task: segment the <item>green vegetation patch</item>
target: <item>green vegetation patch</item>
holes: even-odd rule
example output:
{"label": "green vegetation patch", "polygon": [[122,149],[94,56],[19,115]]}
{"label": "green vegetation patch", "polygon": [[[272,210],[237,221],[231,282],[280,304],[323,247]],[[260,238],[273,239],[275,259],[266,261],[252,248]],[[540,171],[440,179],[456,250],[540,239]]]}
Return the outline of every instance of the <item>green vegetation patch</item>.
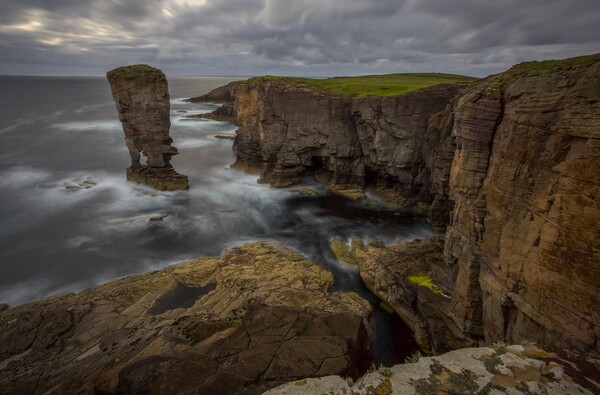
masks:
{"label": "green vegetation patch", "polygon": [[291,77],[267,76],[250,78],[247,82],[279,81],[287,83],[291,85],[306,84],[318,90],[330,91],[345,96],[349,96],[360,97],[369,95],[384,96],[392,96],[404,94],[412,91],[440,84],[470,83],[476,81],[476,78],[461,75],[438,73],[407,73],[403,74],[373,75],[353,77],[337,77],[322,79]]}
{"label": "green vegetation patch", "polygon": [[108,72],[106,77],[110,78],[129,77],[136,76],[140,74],[164,74],[161,70],[153,67],[146,64],[138,64],[134,65],[119,67]]}
{"label": "green vegetation patch", "polygon": [[414,274],[407,277],[408,281],[417,285],[417,286],[421,286],[425,287],[429,289],[433,292],[437,294],[443,295],[442,290],[438,286],[434,284],[432,279],[429,275],[425,274]]}
{"label": "green vegetation patch", "polygon": [[509,83],[514,80],[521,77],[535,77],[542,76],[553,73],[565,72],[589,67],[600,61],[600,53],[596,54],[570,58],[557,60],[533,61],[520,63],[514,66],[507,71],[490,77],[492,82],[491,87],[494,89],[504,90]]}

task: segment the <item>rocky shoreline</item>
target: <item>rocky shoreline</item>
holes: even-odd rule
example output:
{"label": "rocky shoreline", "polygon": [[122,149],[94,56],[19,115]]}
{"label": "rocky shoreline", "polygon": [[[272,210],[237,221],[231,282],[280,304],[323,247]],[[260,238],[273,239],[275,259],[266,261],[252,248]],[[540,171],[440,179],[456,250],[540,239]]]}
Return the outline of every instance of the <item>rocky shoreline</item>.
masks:
{"label": "rocky shoreline", "polygon": [[111,282],[80,293],[53,297],[0,311],[0,393],[72,393],[89,392],[106,394],[119,393],[177,393],[191,391],[202,393],[256,393],[291,380],[335,374],[358,378],[370,365],[366,319],[370,313],[369,303],[355,293],[328,293],[334,277],[330,273],[294,251],[266,243],[254,243],[230,249],[218,258],[207,257],[183,263],[155,272]]}
{"label": "rocky shoreline", "polygon": [[482,343],[533,341],[548,347],[564,347],[600,356],[600,315],[596,307],[600,290],[600,253],[597,248],[600,231],[600,202],[594,198],[600,191],[597,145],[600,140],[599,97],[600,54],[564,60],[522,63],[504,72],[471,84],[439,85],[393,97],[350,97],[283,79],[255,79],[233,83],[203,98],[232,100],[238,129],[233,147],[238,160],[233,167],[258,171],[261,181],[276,186],[291,186],[311,174],[337,192],[361,199],[365,187],[370,186],[406,210],[426,216],[431,225],[445,232],[443,246],[437,249],[437,257],[423,269],[445,296],[409,291],[406,278],[414,274],[387,263],[386,253],[401,257],[414,247],[388,248],[385,254],[374,253],[367,270],[372,272],[366,283],[414,328],[425,351],[433,353]]}
{"label": "rocky shoreline", "polygon": [[[0,306],[0,393],[262,393],[283,394],[306,393],[508,393],[596,393],[600,391],[600,312],[597,307],[600,290],[600,200],[600,155],[600,98],[599,93],[600,55],[556,61],[526,63],[472,84],[438,85],[394,97],[349,97],[308,86],[270,79],[235,82],[192,100],[227,103],[205,118],[235,121],[239,127],[234,142],[238,168],[258,171],[261,182],[288,187],[311,175],[329,186],[332,192],[362,199],[366,187],[372,187],[407,211],[426,217],[431,225],[443,231],[443,237],[389,245],[331,239],[331,249],[341,261],[357,265],[364,284],[410,327],[427,357],[415,356],[409,363],[368,371],[370,361],[368,319],[372,306],[354,292],[330,292],[332,274],[296,252],[266,241],[232,248],[219,257],[204,257],[146,274],[115,281],[75,294],[57,296],[16,307]],[[119,99],[138,75],[110,80],[132,158],[128,179],[162,189],[187,189],[187,178],[170,167],[169,158],[175,154],[165,121],[163,77],[151,70],[144,82],[149,82],[160,105],[148,133],[141,136],[131,109],[144,101]],[[138,163],[140,151],[148,156],[149,164]]]}

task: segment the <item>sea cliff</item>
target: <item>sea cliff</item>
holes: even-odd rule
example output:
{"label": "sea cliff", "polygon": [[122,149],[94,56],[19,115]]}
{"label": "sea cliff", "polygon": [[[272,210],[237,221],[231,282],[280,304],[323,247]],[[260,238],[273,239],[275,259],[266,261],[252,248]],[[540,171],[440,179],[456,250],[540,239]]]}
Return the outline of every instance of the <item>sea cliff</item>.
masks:
{"label": "sea cliff", "polygon": [[390,286],[415,288],[408,280],[411,268],[396,269],[364,252],[363,262],[382,268],[368,285],[411,325],[420,327],[421,344],[430,353],[484,342],[534,340],[546,346],[571,347],[583,351],[600,352],[600,316],[597,306],[600,289],[600,203],[597,198],[600,191],[599,143],[600,139],[600,55],[592,55],[568,60],[524,63],[478,82],[438,85],[395,96],[353,97],[292,80],[267,78],[250,80],[227,87],[233,98],[238,129],[234,145],[237,167],[259,169],[260,181],[283,187],[299,182],[306,174],[314,174],[334,191],[361,198],[365,187],[371,186],[408,210],[426,215],[432,225],[446,229],[440,258],[421,268],[446,297],[434,303],[427,291],[411,292],[409,297],[390,301]]}

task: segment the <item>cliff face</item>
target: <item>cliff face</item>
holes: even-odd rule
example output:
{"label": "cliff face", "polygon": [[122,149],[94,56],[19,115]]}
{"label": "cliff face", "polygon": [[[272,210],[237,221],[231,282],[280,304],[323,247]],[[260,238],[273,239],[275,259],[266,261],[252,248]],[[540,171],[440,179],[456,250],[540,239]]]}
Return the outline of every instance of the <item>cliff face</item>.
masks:
{"label": "cliff face", "polygon": [[[107,73],[107,78],[111,87],[113,97],[125,135],[126,142],[132,161],[131,166],[127,168],[127,177],[128,181],[144,184],[160,190],[171,190],[188,189],[188,177],[177,173],[170,164],[171,157],[177,154],[177,149],[171,145],[173,141],[169,135],[170,123],[170,99],[166,77],[160,70],[144,65],[136,65],[118,68]],[[141,163],[141,154],[146,158],[146,164]]]}
{"label": "cliff face", "polygon": [[445,254],[448,262],[456,262],[459,268],[452,299],[454,320],[466,332],[490,340],[527,338],[545,344],[600,350],[600,310],[598,306],[600,290],[600,121],[600,59],[596,55],[596,59],[583,67],[556,68],[533,73],[530,69],[536,64],[518,66],[481,84],[460,99],[455,112],[454,133],[457,139],[457,147],[451,172],[450,197],[455,203],[446,237]]}
{"label": "cliff face", "polygon": [[[396,309],[401,316],[419,318],[414,327],[433,338],[431,344],[450,349],[483,340],[487,342],[533,340],[546,345],[600,351],[600,248],[600,79],[600,55],[562,61],[525,63],[469,86],[436,86],[400,96],[353,98],[270,80],[241,83],[235,88],[235,107],[239,128],[234,146],[240,167],[260,168],[262,181],[281,187],[300,181],[303,175],[312,172],[329,183],[332,189],[359,196],[366,184],[374,185],[407,208],[426,213],[432,225],[448,225],[442,259],[426,266],[426,271],[449,298],[420,309],[415,305],[430,298],[412,296]],[[371,288],[382,298],[389,297],[390,279],[383,274],[369,279]],[[386,259],[370,259],[370,264],[384,269],[370,268],[372,273],[386,273]],[[394,273],[395,282],[404,286],[410,273],[404,269]]]}
{"label": "cliff face", "polygon": [[351,98],[324,91],[317,91],[307,85],[290,86],[285,82],[274,80],[239,83],[235,90],[235,111],[237,123],[239,127],[234,145],[237,156],[236,166],[260,169],[261,181],[277,186],[286,186],[300,182],[306,174],[314,173],[320,179],[328,183],[333,191],[356,197],[363,197],[365,185],[375,186],[393,200],[407,208],[426,213],[435,199],[435,210],[430,210],[432,223],[443,225],[447,222],[447,177],[454,148],[451,142],[447,119],[441,116],[429,125],[430,116],[443,110],[447,105],[465,86],[459,85],[436,86],[399,96]]}

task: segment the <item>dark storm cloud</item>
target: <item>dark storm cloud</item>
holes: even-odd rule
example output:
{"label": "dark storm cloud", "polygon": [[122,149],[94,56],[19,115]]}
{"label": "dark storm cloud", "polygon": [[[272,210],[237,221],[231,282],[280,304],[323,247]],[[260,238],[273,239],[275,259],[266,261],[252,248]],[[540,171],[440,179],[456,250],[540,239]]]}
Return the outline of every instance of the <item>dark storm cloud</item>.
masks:
{"label": "dark storm cloud", "polygon": [[230,74],[243,75],[273,73],[324,75],[413,71],[445,71],[481,75],[502,70],[521,60],[558,58],[600,51],[600,2],[593,0],[465,0],[461,1],[439,0],[104,0],[20,0],[0,3],[0,73],[100,74],[112,67],[127,63],[146,62],[162,67],[170,74]]}

